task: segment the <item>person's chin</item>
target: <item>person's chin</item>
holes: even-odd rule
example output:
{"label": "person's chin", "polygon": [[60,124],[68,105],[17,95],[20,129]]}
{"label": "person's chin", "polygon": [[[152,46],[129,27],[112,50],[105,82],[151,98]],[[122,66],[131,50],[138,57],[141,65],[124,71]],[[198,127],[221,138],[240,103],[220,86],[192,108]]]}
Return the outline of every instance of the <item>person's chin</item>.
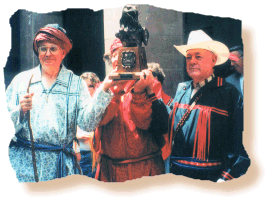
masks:
{"label": "person's chin", "polygon": [[195,78],[200,77],[201,74],[200,71],[196,70],[191,70],[193,71],[189,71],[188,73],[191,78]]}
{"label": "person's chin", "polygon": [[44,61],[43,64],[45,66],[49,67],[50,66],[54,66],[55,65],[55,61],[53,60],[46,60],[48,61]]}
{"label": "person's chin", "polygon": [[47,60],[43,62],[46,64],[52,64],[56,62],[53,60]]}

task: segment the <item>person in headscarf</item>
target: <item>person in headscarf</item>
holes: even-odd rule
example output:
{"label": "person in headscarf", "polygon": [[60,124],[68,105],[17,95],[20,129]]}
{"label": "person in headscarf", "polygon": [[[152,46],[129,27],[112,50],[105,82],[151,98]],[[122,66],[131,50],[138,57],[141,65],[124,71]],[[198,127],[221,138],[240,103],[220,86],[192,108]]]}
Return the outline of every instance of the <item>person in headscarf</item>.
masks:
{"label": "person in headscarf", "polygon": [[[162,174],[165,172],[164,162],[161,153],[161,149],[164,144],[163,134],[167,131],[167,123],[168,117],[166,107],[162,101],[158,100],[153,92],[153,76],[150,70],[142,70],[139,81],[130,80],[112,89],[112,91],[115,95],[108,107],[95,133],[94,146],[95,151],[99,154],[100,160],[97,167],[96,179],[107,182],[122,182],[146,176],[152,176]],[[118,70],[118,49],[124,46],[120,40],[116,38],[110,48],[111,52],[111,60],[114,71]]]}
{"label": "person in headscarf", "polygon": [[38,56],[40,63],[37,67],[27,71],[22,72],[15,76],[11,83],[6,90],[6,98],[9,112],[15,127],[15,135],[10,145],[9,156],[11,164],[15,171],[19,182],[24,182],[45,181],[80,173],[80,168],[76,160],[74,151],[72,147],[73,142],[76,138],[76,129],[77,125],[85,131],[90,132],[94,130],[100,121],[107,106],[113,97],[113,95],[108,89],[117,83],[106,78],[96,93],[95,97],[91,98],[84,81],[63,65],[62,61],[72,48],[72,42],[66,34],[66,31],[57,24],[49,24],[39,30],[34,37],[33,46],[34,52]]}

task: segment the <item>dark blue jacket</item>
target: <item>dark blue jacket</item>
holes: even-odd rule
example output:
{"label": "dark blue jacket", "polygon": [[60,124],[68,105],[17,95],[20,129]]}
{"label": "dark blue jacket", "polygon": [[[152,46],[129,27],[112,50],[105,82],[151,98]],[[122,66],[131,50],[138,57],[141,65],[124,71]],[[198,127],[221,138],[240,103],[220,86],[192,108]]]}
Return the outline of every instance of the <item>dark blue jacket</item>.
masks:
{"label": "dark blue jacket", "polygon": [[177,175],[182,175],[196,179],[216,181],[219,179],[228,180],[239,177],[245,174],[250,164],[250,160],[242,144],[243,118],[243,101],[239,93],[235,87],[227,83],[221,77],[216,77],[197,92],[191,100],[190,98],[192,89],[192,81],[185,82],[179,84],[174,100],[168,108],[170,113],[169,124],[170,135],[172,136],[176,128],[178,123],[181,119],[189,106],[198,96],[202,95],[198,101],[181,129],[175,134],[171,156],[171,172]]}

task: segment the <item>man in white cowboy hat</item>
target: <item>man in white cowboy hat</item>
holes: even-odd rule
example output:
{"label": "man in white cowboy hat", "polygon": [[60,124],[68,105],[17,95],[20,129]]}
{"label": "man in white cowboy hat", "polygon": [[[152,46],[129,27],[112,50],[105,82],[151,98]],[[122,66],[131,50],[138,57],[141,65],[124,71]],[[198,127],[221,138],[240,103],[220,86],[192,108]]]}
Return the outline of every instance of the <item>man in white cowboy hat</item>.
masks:
{"label": "man in white cowboy hat", "polygon": [[186,57],[186,67],[188,75],[193,79],[190,81],[180,83],[173,101],[168,109],[170,113],[169,123],[170,123],[169,131],[170,139],[172,142],[171,165],[170,171],[177,175],[181,175],[196,179],[207,180],[218,182],[240,177],[241,175],[245,174],[250,164],[250,160],[242,144],[243,118],[243,102],[237,89],[230,84],[226,83],[223,78],[214,76],[214,66],[222,64],[228,60],[229,54],[229,50],[226,45],[220,42],[212,40],[206,33],[201,30],[197,30],[190,33],[187,45],[175,46],[176,49]]}

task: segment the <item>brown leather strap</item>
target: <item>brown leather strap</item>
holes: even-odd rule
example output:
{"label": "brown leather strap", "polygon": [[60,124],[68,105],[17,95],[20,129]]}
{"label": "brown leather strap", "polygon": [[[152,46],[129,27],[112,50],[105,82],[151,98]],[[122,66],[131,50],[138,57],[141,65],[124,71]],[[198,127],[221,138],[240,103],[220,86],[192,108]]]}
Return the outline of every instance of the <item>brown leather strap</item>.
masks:
{"label": "brown leather strap", "polygon": [[[27,113],[28,120],[28,124],[30,136],[31,143],[32,153],[32,157],[33,165],[34,173],[35,181],[37,182],[39,181],[37,169],[36,164],[35,152],[34,141],[32,129],[31,125],[30,116],[30,110],[28,110]],[[29,82],[27,89],[27,93],[29,93],[29,90],[31,82],[33,75],[32,75]]]}

